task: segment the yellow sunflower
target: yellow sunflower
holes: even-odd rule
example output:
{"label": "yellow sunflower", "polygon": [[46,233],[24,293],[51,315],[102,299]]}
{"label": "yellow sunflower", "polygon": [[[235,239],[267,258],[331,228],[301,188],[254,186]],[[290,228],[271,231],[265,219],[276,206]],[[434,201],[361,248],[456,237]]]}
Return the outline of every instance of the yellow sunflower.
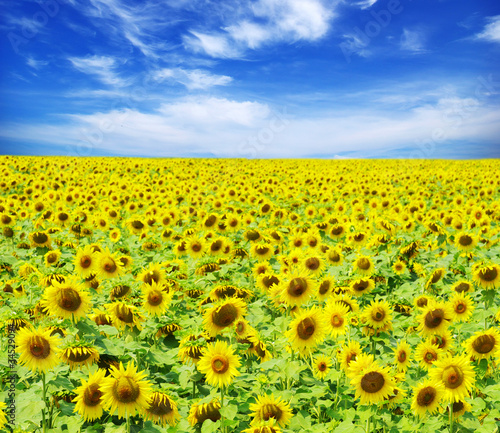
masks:
{"label": "yellow sunflower", "polygon": [[459,249],[463,251],[469,251],[473,249],[474,249],[478,242],[478,238],[475,236],[465,232],[459,232],[455,237],[455,246]]}
{"label": "yellow sunflower", "polygon": [[413,388],[413,397],[411,406],[412,412],[421,417],[425,416],[428,413],[433,414],[439,410],[439,405],[444,395],[443,386],[435,384],[430,380],[426,380]]}
{"label": "yellow sunflower", "polygon": [[103,401],[102,397],[103,393],[101,389],[106,372],[104,369],[99,369],[94,373],[89,376],[88,380],[81,379],[81,386],[75,389],[76,397],[72,402],[76,403],[74,411],[78,413],[83,417],[85,421],[92,421],[100,418],[103,413]]}
{"label": "yellow sunflower", "polygon": [[306,255],[302,260],[301,265],[303,271],[311,275],[317,276],[321,275],[324,269],[324,261],[320,255]]}
{"label": "yellow sunflower", "polygon": [[394,361],[396,364],[397,370],[401,372],[405,372],[408,368],[409,364],[411,360],[411,349],[409,345],[405,340],[401,340],[398,345],[394,351]]}
{"label": "yellow sunflower", "polygon": [[60,356],[63,361],[69,365],[71,370],[85,366],[90,367],[94,363],[96,363],[99,359],[99,353],[95,347],[91,344],[87,342],[79,340],[75,340],[62,350]]}
{"label": "yellow sunflower", "polygon": [[473,312],[475,308],[473,301],[470,296],[462,292],[461,293],[455,292],[449,300],[448,304],[452,313],[452,320],[459,322],[465,322],[471,317]]}
{"label": "yellow sunflower", "polygon": [[225,341],[215,341],[217,342],[208,344],[206,348],[204,348],[202,356],[197,365],[198,370],[202,373],[206,375],[206,379],[209,384],[215,387],[225,387],[231,384],[234,378],[235,377],[240,375],[238,369],[241,365],[239,356],[235,355],[233,349]]}
{"label": "yellow sunflower", "polygon": [[7,423],[7,419],[5,413],[3,409],[6,408],[6,404],[4,402],[0,402],[0,428],[3,428]]}
{"label": "yellow sunflower", "polygon": [[168,425],[172,426],[176,426],[180,418],[176,403],[167,394],[160,392],[153,392],[153,393],[149,402],[149,406],[144,410],[144,420],[150,420],[156,424],[164,426]]}
{"label": "yellow sunflower", "polygon": [[148,267],[144,269],[138,274],[136,278],[140,281],[146,284],[151,284],[155,283],[160,284],[164,284],[166,280],[166,273],[160,264],[156,263],[151,263]]}
{"label": "yellow sunflower", "polygon": [[64,318],[79,320],[85,317],[87,311],[91,306],[91,300],[90,295],[86,289],[79,283],[76,277],[66,277],[64,282],[54,281],[51,286],[47,287],[44,292],[43,301],[50,314]]}
{"label": "yellow sunflower", "polygon": [[257,426],[252,426],[242,431],[242,433],[282,433],[282,432],[281,428],[277,426],[275,420],[274,422],[274,418],[270,418],[270,420],[269,421]]}
{"label": "yellow sunflower", "polygon": [[381,402],[392,394],[396,385],[394,379],[390,376],[388,367],[381,368],[374,360],[370,365],[365,367],[362,371],[351,380],[351,385],[355,387],[355,397],[360,399],[360,404],[374,404]]}
{"label": "yellow sunflower", "polygon": [[97,277],[102,279],[118,277],[124,273],[123,265],[122,264],[118,257],[118,253],[111,253],[107,247],[105,250],[97,254],[96,262],[94,270],[97,274]]}
{"label": "yellow sunflower", "polygon": [[313,375],[319,379],[324,379],[327,374],[330,370],[332,366],[332,362],[330,358],[324,355],[319,355],[314,359],[313,370]]}
{"label": "yellow sunflower", "polygon": [[328,263],[334,266],[339,266],[342,264],[344,257],[342,253],[340,248],[330,248],[326,253],[326,259]]}
{"label": "yellow sunflower", "polygon": [[420,362],[420,366],[425,370],[429,370],[436,361],[442,357],[443,351],[436,345],[429,341],[423,341],[416,347],[415,354],[415,359]]}
{"label": "yellow sunflower", "polygon": [[303,272],[296,272],[294,271],[286,276],[281,282],[279,286],[280,290],[280,300],[290,307],[300,306],[307,302],[311,297],[316,294],[316,287],[312,279]]}
{"label": "yellow sunflower", "polygon": [[347,372],[349,368],[351,363],[362,353],[362,349],[360,343],[352,339],[347,346],[343,346],[340,355],[340,361],[342,369]]}
{"label": "yellow sunflower", "polygon": [[433,344],[437,345],[440,350],[446,351],[450,350],[453,346],[454,344],[454,340],[451,333],[449,329],[439,334],[435,334],[429,337],[428,341],[429,340],[431,344]]}
{"label": "yellow sunflower", "polygon": [[440,268],[434,270],[429,277],[425,285],[425,289],[428,290],[434,285],[436,284],[442,279],[446,272],[445,268]]}
{"label": "yellow sunflower", "polygon": [[484,266],[478,266],[474,268],[473,273],[473,279],[476,283],[479,286],[486,289],[495,289],[500,287],[500,266],[495,264]]}
{"label": "yellow sunflower", "polygon": [[136,410],[141,413],[149,407],[152,395],[150,382],[144,379],[146,375],[145,371],[137,372],[137,368],[133,363],[128,362],[126,369],[120,361],[119,367],[112,366],[110,375],[102,380],[101,390],[102,392],[102,400],[104,408],[112,415],[117,411],[119,418],[124,418],[135,415]]}
{"label": "yellow sunflower", "polygon": [[317,296],[319,301],[323,301],[328,298],[331,294],[333,292],[334,288],[335,281],[333,277],[328,277],[328,276],[322,278],[319,283]]}
{"label": "yellow sunflower", "polygon": [[372,301],[369,306],[366,307],[361,314],[361,322],[376,330],[380,329],[387,330],[392,329],[392,316],[390,304],[386,301],[376,300],[378,301]]}
{"label": "yellow sunflower", "polygon": [[373,280],[369,278],[361,278],[351,282],[349,286],[352,294],[358,297],[363,295],[363,294],[371,292],[374,288],[375,284]]}
{"label": "yellow sunflower", "polygon": [[251,416],[253,417],[251,424],[256,425],[273,418],[279,426],[284,428],[289,424],[292,417],[293,416],[292,411],[288,403],[287,403],[279,397],[276,397],[273,394],[269,395],[258,396],[256,402],[250,405],[250,409],[252,412]]}
{"label": "yellow sunflower", "polygon": [[44,261],[46,266],[48,267],[55,266],[57,265],[62,254],[60,250],[52,250],[54,251],[50,251],[44,255]]}
{"label": "yellow sunflower", "polygon": [[400,260],[398,260],[392,265],[392,269],[396,275],[400,275],[404,274],[407,269],[406,263]]}
{"label": "yellow sunflower", "polygon": [[49,247],[51,242],[51,239],[48,233],[41,231],[36,232],[32,233],[28,236],[32,246],[41,248],[44,247]]}
{"label": "yellow sunflower", "polygon": [[452,287],[452,291],[459,293],[464,293],[472,292],[474,289],[473,284],[467,281],[463,280],[456,282]]}
{"label": "yellow sunflower", "polygon": [[94,250],[92,246],[88,245],[83,248],[84,249],[79,249],[74,260],[75,272],[79,274],[83,278],[87,278],[96,272],[94,270],[96,264],[97,254]]}
{"label": "yellow sunflower", "polygon": [[372,275],[375,270],[374,264],[371,258],[367,256],[362,255],[357,258],[353,264],[353,270],[358,273],[362,275]]}
{"label": "yellow sunflower", "polygon": [[347,306],[339,302],[335,301],[327,304],[324,310],[324,315],[328,330],[331,335],[335,337],[346,334],[346,327],[348,319],[349,310]]}
{"label": "yellow sunflower", "polygon": [[168,290],[166,286],[154,282],[150,285],[145,283],[142,287],[143,303],[143,308],[151,315],[155,316],[162,315],[166,310],[172,298],[173,292]]}
{"label": "yellow sunflower", "polygon": [[214,422],[222,418],[220,412],[221,407],[220,403],[216,400],[214,400],[209,403],[196,403],[191,407],[187,421],[188,420],[189,424],[194,427],[194,426],[198,425],[201,427],[205,421],[209,419]]}
{"label": "yellow sunflower", "polygon": [[320,310],[316,308],[312,308],[312,309],[300,311],[294,318],[285,334],[292,346],[292,348],[297,350],[302,354],[306,354],[324,340],[327,329],[325,322]]}
{"label": "yellow sunflower", "polygon": [[59,350],[59,339],[56,335],[50,336],[50,329],[44,329],[40,328],[36,329],[27,327],[19,330],[16,337],[16,351],[20,353],[19,362],[27,367],[31,370],[37,372],[46,372],[61,362],[58,356]]}
{"label": "yellow sunflower", "polygon": [[203,324],[210,336],[215,336],[241,318],[246,314],[246,304],[243,300],[239,299],[228,298],[227,300],[223,300],[216,304],[205,312],[203,322]]}
{"label": "yellow sunflower", "polygon": [[141,329],[141,323],[145,318],[137,311],[137,307],[127,304],[123,302],[114,302],[107,305],[107,310],[112,322],[113,326],[120,330],[125,329],[127,326],[131,328],[135,326],[139,329]]}
{"label": "yellow sunflower", "polygon": [[267,261],[272,257],[274,253],[274,249],[273,245],[268,242],[261,241],[258,243],[254,243],[250,249],[250,253],[252,257],[256,258],[260,261]]}
{"label": "yellow sunflower", "polygon": [[418,319],[419,323],[417,330],[423,335],[429,336],[435,334],[442,334],[448,327],[452,318],[452,313],[448,305],[443,302],[438,302],[434,301],[429,303],[426,307],[422,309],[422,313],[420,314]]}
{"label": "yellow sunflower", "polygon": [[444,386],[445,394],[445,398],[451,402],[463,400],[468,396],[475,382],[475,373],[469,361],[467,354],[453,357],[448,355],[438,360],[434,363],[435,368],[430,369],[429,374],[434,383]]}
{"label": "yellow sunflower", "polygon": [[[472,408],[472,406],[465,400],[459,400],[461,401],[453,402],[451,406],[452,408],[452,415],[454,420],[458,419],[459,417],[463,415],[467,412],[471,412]],[[449,414],[449,406],[447,410]]]}
{"label": "yellow sunflower", "polygon": [[485,331],[481,331],[477,332],[466,341],[463,343],[469,355],[474,359],[479,360],[483,359],[500,358],[500,332],[495,328],[491,328]]}

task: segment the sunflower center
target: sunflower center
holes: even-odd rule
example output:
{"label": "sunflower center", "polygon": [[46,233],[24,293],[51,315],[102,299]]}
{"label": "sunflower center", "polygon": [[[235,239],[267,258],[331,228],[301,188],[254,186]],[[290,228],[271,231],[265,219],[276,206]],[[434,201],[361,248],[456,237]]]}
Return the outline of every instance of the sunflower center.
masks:
{"label": "sunflower center", "polygon": [[29,349],[32,356],[38,359],[43,359],[47,358],[50,354],[51,350],[50,349],[50,345],[48,341],[42,337],[36,336],[30,339]]}
{"label": "sunflower center", "polygon": [[126,323],[133,323],[134,319],[133,313],[132,312],[130,308],[129,308],[125,305],[118,305],[116,308],[116,315],[119,320]]}
{"label": "sunflower center", "polygon": [[268,253],[269,252],[269,248],[264,246],[257,246],[255,250],[258,255],[264,255]]}
{"label": "sunflower center", "polygon": [[335,236],[338,236],[342,234],[344,230],[342,226],[337,226],[332,228],[331,233],[332,234]]}
{"label": "sunflower center", "polygon": [[210,247],[210,250],[214,252],[218,252],[222,247],[223,246],[222,241],[218,240],[214,242],[213,242]]}
{"label": "sunflower center", "polygon": [[164,398],[160,395],[155,394],[151,402],[150,401],[150,406],[147,410],[148,412],[158,416],[162,416],[170,414],[173,410],[172,406],[168,398]]}
{"label": "sunflower center", "polygon": [[56,253],[50,253],[47,257],[47,262],[49,263],[53,263],[57,262],[57,259],[58,257]]}
{"label": "sunflower center", "polygon": [[425,353],[424,358],[425,362],[430,363],[431,363],[437,359],[437,357],[435,353],[429,351]]}
{"label": "sunflower center", "polygon": [[455,413],[460,412],[464,407],[464,403],[461,401],[457,401],[459,402],[454,402],[452,405],[452,412]]}
{"label": "sunflower center", "polygon": [[114,260],[113,259],[108,257],[109,258],[106,258],[103,264],[103,269],[108,273],[113,273],[117,270],[117,266]]}
{"label": "sunflower center", "polygon": [[273,284],[279,284],[279,279],[275,276],[270,276],[272,277],[265,276],[262,280],[263,283],[266,288],[270,288]]}
{"label": "sunflower center", "polygon": [[379,307],[373,311],[371,315],[373,320],[378,322],[383,321],[386,315],[384,310],[381,308]]}
{"label": "sunflower center", "polygon": [[215,373],[222,374],[226,372],[229,368],[229,363],[226,357],[219,355],[215,355],[217,356],[214,356],[211,362],[212,369]]}
{"label": "sunflower center", "polygon": [[362,270],[367,270],[370,268],[371,262],[366,258],[359,258],[357,262],[357,266]]}
{"label": "sunflower center", "polygon": [[446,387],[451,389],[455,389],[459,387],[463,383],[464,379],[464,375],[462,371],[458,366],[454,365],[450,365],[444,369],[442,375],[442,379]]}
{"label": "sunflower center", "polygon": [[418,393],[417,398],[417,402],[418,406],[422,407],[426,407],[433,403],[435,399],[437,394],[435,389],[433,387],[429,386],[424,388]]}
{"label": "sunflower center", "polygon": [[425,326],[432,329],[440,326],[444,319],[444,312],[442,309],[438,308],[430,311],[426,314],[425,319]]}
{"label": "sunflower center", "polygon": [[323,372],[324,371],[327,369],[327,364],[323,361],[319,363],[317,367],[319,371]]}
{"label": "sunflower center", "polygon": [[305,266],[309,269],[313,271],[318,269],[320,266],[320,261],[318,258],[314,257],[310,258],[308,258],[305,263]]}
{"label": "sunflower center", "polygon": [[361,387],[365,392],[370,393],[375,393],[379,391],[384,387],[385,381],[384,377],[381,373],[374,371],[367,373],[362,377],[361,382]]}
{"label": "sunflower center", "polygon": [[135,229],[139,229],[137,230],[144,228],[144,224],[140,221],[139,220],[136,220],[132,221],[131,226]]}
{"label": "sunflower center", "polygon": [[468,283],[463,282],[455,286],[455,291],[459,293],[463,292],[467,292],[468,291],[470,287]]}
{"label": "sunflower center", "polygon": [[333,314],[331,318],[331,325],[334,327],[340,327],[342,326],[344,322],[344,318],[341,315],[337,314]]}
{"label": "sunflower center", "polygon": [[12,218],[10,216],[6,215],[2,215],[1,222],[6,225],[10,223],[12,220]]}
{"label": "sunflower center", "polygon": [[339,262],[340,260],[340,254],[336,252],[333,252],[329,254],[329,260],[333,263]]}
{"label": "sunflower center", "polygon": [[303,340],[307,340],[314,334],[315,330],[315,322],[311,317],[310,319],[309,317],[304,319],[298,324],[297,329],[297,333],[300,339]]}
{"label": "sunflower center", "polygon": [[58,302],[59,307],[67,311],[75,311],[79,308],[82,303],[80,296],[77,291],[71,288],[62,289],[59,297]]}
{"label": "sunflower center", "polygon": [[200,243],[196,242],[191,245],[191,247],[192,251],[197,252],[201,251],[202,247]]}
{"label": "sunflower center", "polygon": [[273,404],[266,404],[261,408],[262,419],[266,421],[272,418],[276,419],[278,421],[281,419],[282,415],[282,410],[277,406]]}
{"label": "sunflower center", "polygon": [[35,243],[40,244],[42,244],[48,241],[48,237],[47,234],[40,232],[33,234],[33,239]]}
{"label": "sunflower center", "polygon": [[98,405],[101,401],[102,392],[100,391],[99,386],[97,383],[92,383],[85,389],[83,399],[85,406],[88,406],[93,407]]}
{"label": "sunflower center", "polygon": [[463,313],[466,309],[466,305],[462,303],[460,303],[456,305],[455,309],[457,313]]}
{"label": "sunflower center", "polygon": [[493,281],[497,278],[498,272],[496,268],[494,267],[490,267],[492,268],[486,268],[480,269],[478,274],[480,279],[488,282]]}
{"label": "sunflower center", "polygon": [[233,304],[227,304],[222,306],[212,313],[212,321],[216,326],[221,327],[226,327],[230,325],[234,322],[238,316],[238,310]]}
{"label": "sunflower center", "polygon": [[121,403],[131,403],[136,401],[140,394],[140,389],[138,385],[134,379],[126,376],[124,376],[116,380],[113,387],[113,393],[115,398]]}
{"label": "sunflower center", "polygon": [[158,283],[158,282],[160,279],[160,274],[156,271],[150,271],[144,276],[143,280],[146,284],[150,284],[150,285],[154,282]]}
{"label": "sunflower center", "polygon": [[156,306],[160,305],[163,299],[161,292],[154,290],[149,293],[148,296],[147,301],[148,299],[148,304],[152,306]]}
{"label": "sunflower center", "polygon": [[329,291],[330,287],[330,282],[328,281],[323,281],[319,287],[319,293],[322,295],[326,294]]}
{"label": "sunflower center", "polygon": [[75,349],[69,350],[67,357],[70,361],[75,362],[81,362],[85,361],[91,357],[93,353],[88,349],[84,348],[79,351]]}
{"label": "sunflower center", "polygon": [[460,245],[464,246],[468,246],[472,244],[473,240],[471,236],[467,235],[462,235],[459,239],[459,241]]}
{"label": "sunflower center", "polygon": [[422,308],[423,307],[427,306],[428,300],[427,298],[423,297],[418,299],[417,298],[416,304],[417,302],[417,306]]}
{"label": "sunflower center", "polygon": [[89,256],[83,256],[80,260],[80,266],[85,269],[89,268],[91,266],[92,262],[92,258]]}
{"label": "sunflower center", "polygon": [[117,286],[116,286],[112,289],[111,294],[114,298],[119,298],[123,297],[129,293],[130,289],[131,288],[127,285],[119,285]]}
{"label": "sunflower center", "polygon": [[407,355],[405,351],[400,351],[397,358],[398,360],[398,362],[403,363],[406,361],[407,357]]}
{"label": "sunflower center", "polygon": [[482,335],[475,339],[472,345],[475,351],[479,353],[484,354],[491,352],[494,347],[496,342],[494,337],[490,335]]}
{"label": "sunflower center", "polygon": [[431,284],[434,284],[438,282],[441,278],[443,274],[442,271],[434,271],[431,278]]}
{"label": "sunflower center", "polygon": [[365,290],[369,287],[369,282],[365,280],[361,280],[353,284],[354,291],[361,292]]}
{"label": "sunflower center", "polygon": [[289,283],[287,291],[290,296],[295,297],[300,297],[307,289],[307,283],[305,279],[301,278],[295,278]]}

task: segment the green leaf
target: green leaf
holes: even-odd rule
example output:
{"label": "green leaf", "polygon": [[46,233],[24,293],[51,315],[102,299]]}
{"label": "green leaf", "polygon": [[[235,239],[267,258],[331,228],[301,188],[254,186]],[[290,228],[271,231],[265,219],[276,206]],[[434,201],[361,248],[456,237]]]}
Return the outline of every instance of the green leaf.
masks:
{"label": "green leaf", "polygon": [[226,419],[233,420],[238,412],[238,406],[233,404],[230,404],[220,409],[220,412]]}

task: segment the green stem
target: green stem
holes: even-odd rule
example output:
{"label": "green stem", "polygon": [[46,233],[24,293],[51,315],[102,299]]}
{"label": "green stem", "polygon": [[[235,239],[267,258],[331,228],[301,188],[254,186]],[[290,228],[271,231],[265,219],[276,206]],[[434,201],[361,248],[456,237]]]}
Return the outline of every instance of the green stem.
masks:
{"label": "green stem", "polygon": [[191,396],[193,400],[195,398],[196,390],[196,383],[194,379],[192,380],[193,384],[192,391],[192,396]]}
{"label": "green stem", "polygon": [[371,417],[372,416],[368,417],[366,427],[365,433],[370,433],[370,425]]}
{"label": "green stem", "polygon": [[45,372],[42,372],[42,398],[45,406],[42,412],[43,429],[43,433],[47,432],[47,426],[45,416],[46,411],[47,407],[46,394],[46,379]]}
{"label": "green stem", "polygon": [[375,340],[371,339],[371,352],[374,357],[375,357],[376,353],[376,344]]}
{"label": "green stem", "polygon": [[[225,421],[224,417],[221,412],[220,426],[221,424],[221,433],[225,433]],[[224,389],[223,385],[220,389],[221,395],[221,410],[224,406]]]}
{"label": "green stem", "polygon": [[126,429],[127,433],[130,433],[130,417],[128,413],[127,412],[126,419]]}
{"label": "green stem", "polygon": [[450,403],[449,406],[449,420],[450,430],[449,428],[450,433],[453,433],[453,403]]}

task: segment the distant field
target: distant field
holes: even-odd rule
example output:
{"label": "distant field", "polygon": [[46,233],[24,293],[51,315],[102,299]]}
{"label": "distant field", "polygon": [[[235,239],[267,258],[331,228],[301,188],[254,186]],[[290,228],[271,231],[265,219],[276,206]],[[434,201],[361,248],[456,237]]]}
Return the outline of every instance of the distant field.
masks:
{"label": "distant field", "polygon": [[353,160],[244,160],[20,157],[0,156],[0,283],[1,357],[0,430],[22,432],[237,432],[254,433],[309,432],[361,433],[460,432],[492,433],[500,430],[500,245],[500,162],[496,160],[460,161],[422,160],[405,161]]}

